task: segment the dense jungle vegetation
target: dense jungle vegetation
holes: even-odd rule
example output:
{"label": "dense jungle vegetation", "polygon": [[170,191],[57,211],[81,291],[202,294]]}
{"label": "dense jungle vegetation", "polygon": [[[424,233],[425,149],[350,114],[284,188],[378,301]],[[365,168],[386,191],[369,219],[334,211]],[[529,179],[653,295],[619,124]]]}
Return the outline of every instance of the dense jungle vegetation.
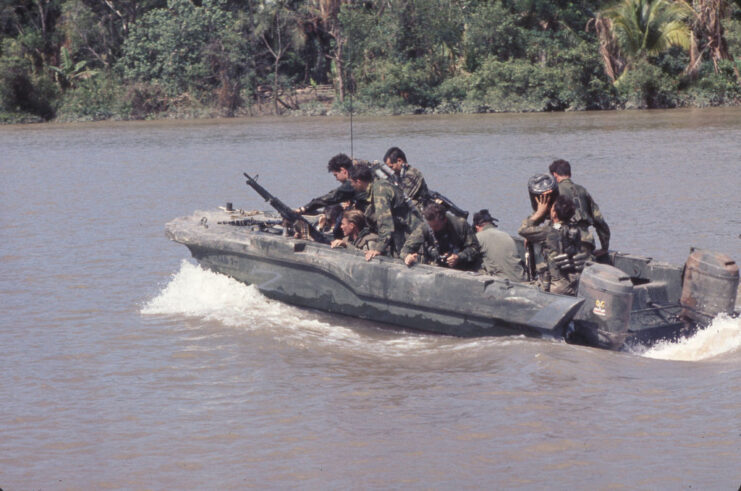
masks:
{"label": "dense jungle vegetation", "polygon": [[0,0],[0,121],[5,122],[232,116],[283,113],[316,114],[357,112],[376,113],[547,111],[725,105],[741,103],[741,64],[734,56],[741,57],[741,0],[476,0]]}

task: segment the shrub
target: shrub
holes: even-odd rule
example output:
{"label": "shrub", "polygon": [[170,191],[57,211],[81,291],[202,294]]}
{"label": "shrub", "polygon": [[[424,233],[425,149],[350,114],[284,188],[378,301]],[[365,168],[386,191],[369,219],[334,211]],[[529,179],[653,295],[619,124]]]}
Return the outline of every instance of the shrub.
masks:
{"label": "shrub", "polygon": [[671,78],[659,68],[645,60],[637,61],[635,66],[624,72],[615,84],[620,104],[625,108],[636,108],[640,109],[651,108],[667,108],[676,107],[678,103],[677,90],[677,81]]}

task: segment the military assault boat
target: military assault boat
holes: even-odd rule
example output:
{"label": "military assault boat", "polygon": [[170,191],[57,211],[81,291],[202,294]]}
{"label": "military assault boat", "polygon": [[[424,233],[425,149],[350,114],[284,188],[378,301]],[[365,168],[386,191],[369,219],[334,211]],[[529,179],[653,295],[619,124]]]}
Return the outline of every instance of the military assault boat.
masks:
{"label": "military assault boat", "polygon": [[[481,273],[467,272],[421,264],[408,268],[398,259],[379,257],[367,262],[360,250],[330,249],[328,244],[292,237],[286,232],[277,213],[233,211],[229,206],[174,219],[166,225],[166,236],[188,247],[192,255],[203,267],[257,287],[267,297],[295,305],[394,325],[414,330],[464,337],[521,335],[546,337],[615,350],[637,343],[643,344],[689,334],[721,312],[734,315],[739,278],[738,266],[729,256],[704,250],[693,250],[686,264],[680,267],[629,254],[611,252],[601,264],[590,264],[583,270],[577,297],[546,293],[529,283],[518,283]],[[524,245],[516,238],[519,248]]]}

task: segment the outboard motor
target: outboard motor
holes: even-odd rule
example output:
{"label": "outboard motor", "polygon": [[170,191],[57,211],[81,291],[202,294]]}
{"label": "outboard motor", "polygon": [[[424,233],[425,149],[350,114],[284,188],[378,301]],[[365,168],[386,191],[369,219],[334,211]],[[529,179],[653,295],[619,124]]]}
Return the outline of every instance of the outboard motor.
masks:
{"label": "outboard motor", "polygon": [[628,334],[633,298],[633,287],[630,277],[620,269],[604,264],[588,263],[580,278],[577,296],[586,299],[573,319],[575,330],[567,337],[567,341],[615,350],[622,346]]}
{"label": "outboard motor", "polygon": [[685,265],[680,303],[683,308],[682,315],[697,322],[706,323],[720,313],[733,314],[739,281],[739,266],[728,256],[721,253],[706,250],[691,248],[691,253]]}
{"label": "outboard motor", "polygon": [[535,200],[536,196],[544,194],[550,191],[551,193],[551,197],[550,202],[553,203],[558,196],[558,185],[554,177],[549,174],[536,174],[529,178],[528,183],[528,188],[531,204],[533,210],[537,210],[537,204]]}

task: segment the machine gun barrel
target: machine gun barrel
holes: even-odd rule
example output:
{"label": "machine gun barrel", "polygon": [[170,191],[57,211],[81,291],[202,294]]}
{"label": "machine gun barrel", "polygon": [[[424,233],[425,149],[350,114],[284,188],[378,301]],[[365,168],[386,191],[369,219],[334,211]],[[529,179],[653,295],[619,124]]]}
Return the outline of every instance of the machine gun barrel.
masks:
{"label": "machine gun barrel", "polygon": [[469,212],[461,209],[457,206],[448,198],[438,192],[431,191],[429,195],[432,200],[441,204],[447,208],[449,212],[461,218],[468,219]]}
{"label": "machine gun barrel", "polygon": [[246,184],[250,186],[281,215],[282,219],[292,222],[300,222],[306,227],[312,240],[324,244],[328,244],[331,242],[309,222],[302,216],[286,205],[278,198],[270,193],[253,178],[246,173],[243,173],[247,180]]}

